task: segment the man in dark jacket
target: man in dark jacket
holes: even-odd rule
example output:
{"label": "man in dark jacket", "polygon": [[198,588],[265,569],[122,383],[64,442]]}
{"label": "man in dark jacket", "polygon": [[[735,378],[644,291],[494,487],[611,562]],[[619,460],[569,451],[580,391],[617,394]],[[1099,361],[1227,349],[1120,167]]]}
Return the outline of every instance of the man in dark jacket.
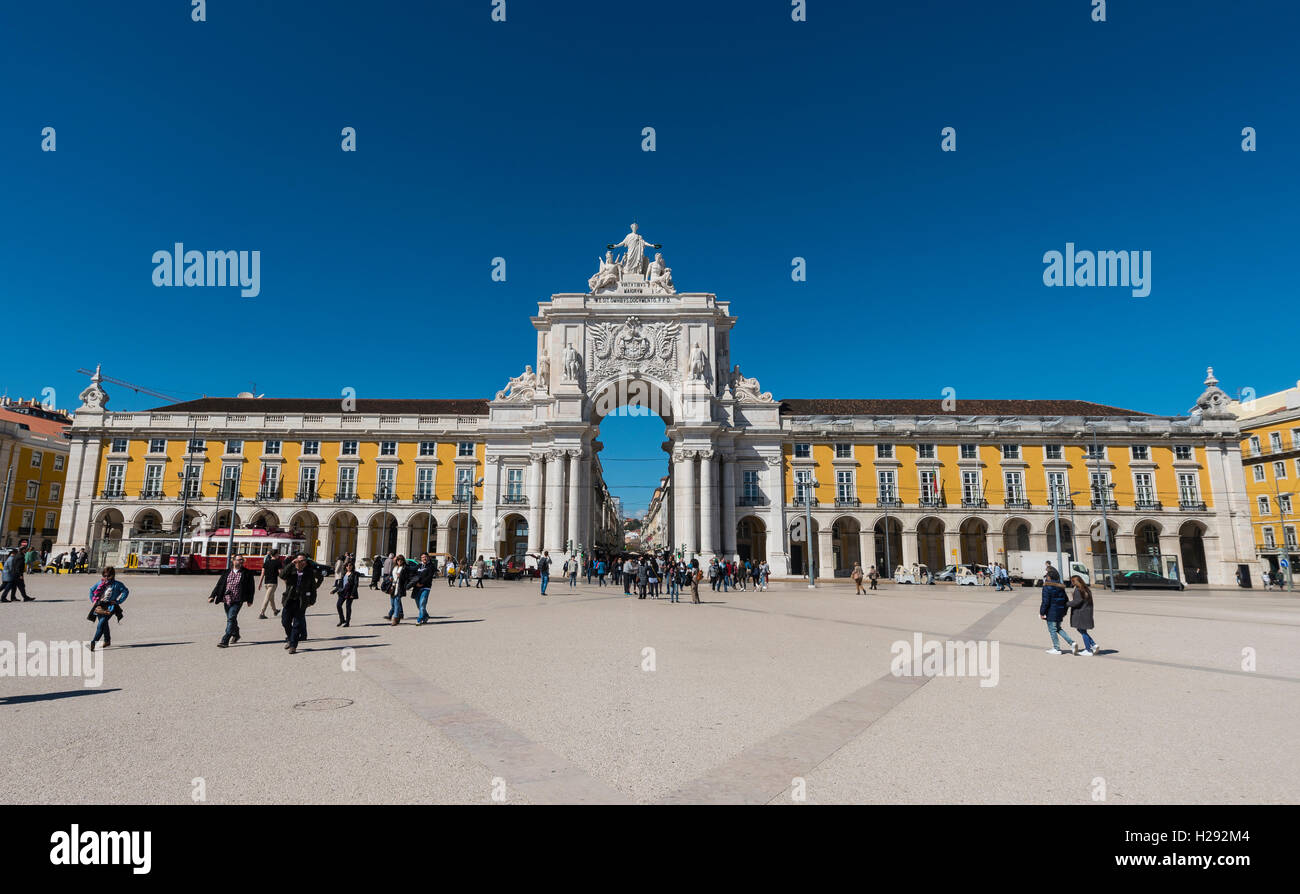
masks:
{"label": "man in dark jacket", "polygon": [[305,554],[299,553],[290,565],[282,573],[282,580],[286,583],[282,601],[287,637],[286,648],[290,654],[295,654],[298,642],[306,638],[306,610],[316,602],[317,591],[322,579],[320,573],[308,560]]}
{"label": "man in dark jacket", "polygon": [[223,606],[227,620],[225,632],[217,647],[227,648],[230,643],[239,641],[240,635],[237,619],[239,611],[244,604],[253,604],[255,588],[255,575],[245,567],[245,557],[241,555],[234,557],[233,568],[222,572],[210,595],[209,601]]}
{"label": "man in dark jacket", "polygon": [[1068,602],[1065,590],[1061,583],[1060,573],[1048,562],[1046,563],[1043,578],[1044,583],[1040,605],[1040,618],[1046,621],[1053,647],[1046,653],[1058,655],[1063,653],[1059,646],[1058,637],[1062,638],[1073,650],[1074,642],[1061,627],[1061,623],[1065,618]]}
{"label": "man in dark jacket", "polygon": [[419,611],[416,623],[421,626],[428,620],[427,604],[430,593],[434,572],[434,567],[427,552],[421,554],[419,564],[412,574],[411,590],[416,600]]}

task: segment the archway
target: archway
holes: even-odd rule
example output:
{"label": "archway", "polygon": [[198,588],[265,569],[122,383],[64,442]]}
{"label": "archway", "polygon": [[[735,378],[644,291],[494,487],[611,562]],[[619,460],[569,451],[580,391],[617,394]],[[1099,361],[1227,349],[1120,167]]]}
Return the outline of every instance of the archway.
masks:
{"label": "archway", "polygon": [[832,525],[832,554],[834,561],[834,576],[849,576],[855,563],[861,562],[860,549],[860,526],[857,520],[848,516],[837,519]]}
{"label": "archway", "polygon": [[1203,538],[1206,528],[1201,522],[1189,521],[1184,523],[1180,529],[1179,537],[1184,579],[1188,584],[1204,584],[1208,582],[1207,565]]}
{"label": "archway", "polygon": [[271,531],[278,530],[280,522],[277,514],[272,511],[264,509],[260,509],[253,515],[250,525],[251,527]]}
{"label": "archway", "polygon": [[240,525],[240,517],[237,513],[232,515],[232,510],[228,509],[222,509],[215,514],[213,520],[213,528],[215,529],[232,527],[231,521],[233,516],[234,522],[232,526],[238,528]]}
{"label": "archway", "polygon": [[941,519],[934,517],[925,517],[918,522],[916,531],[918,554],[918,561],[929,569],[932,574],[941,570],[947,563],[944,551],[944,538],[945,526]]}
{"label": "archway", "polygon": [[144,536],[159,535],[163,533],[163,527],[161,515],[156,509],[144,509],[135,516],[132,525],[132,536]]}
{"label": "archway", "polygon": [[[1102,518],[1098,517],[1089,524],[1089,532],[1092,557],[1092,579],[1098,583],[1104,582],[1106,574],[1120,571],[1119,555],[1118,524],[1108,521],[1106,528],[1103,528]],[[1109,533],[1110,558],[1108,564],[1106,538],[1107,527]]]}
{"label": "archway", "polygon": [[399,552],[398,534],[399,528],[395,515],[390,511],[381,510],[372,515],[368,523],[371,549],[376,554],[386,556]]}
{"label": "archway", "polygon": [[1003,525],[1004,545],[1004,565],[1012,552],[1026,551],[1030,549],[1030,526],[1023,518],[1012,518]]}
{"label": "archway", "polygon": [[1143,521],[1134,530],[1134,544],[1137,570],[1163,574],[1160,547],[1160,526],[1152,521]]}
{"label": "archway", "polygon": [[[467,557],[472,560],[477,558],[481,551],[479,547],[479,527],[476,521],[471,525],[466,524],[467,514],[462,512],[457,514],[450,519],[448,523],[450,545],[449,552],[454,559],[460,560]],[[468,526],[468,544],[466,538],[466,530]]]}
{"label": "archway", "polygon": [[963,521],[959,527],[960,541],[960,551],[961,563],[969,565],[989,565],[987,537],[988,525],[983,519],[971,517]]}
{"label": "archway", "polygon": [[[811,555],[814,569],[817,565],[817,547],[820,528],[817,519],[812,519],[812,532],[807,532],[807,539],[803,542],[796,542],[790,535],[790,564],[791,574],[797,576],[806,576],[808,572],[807,558]],[[793,526],[793,518],[790,522]]]}
{"label": "archway", "polygon": [[761,519],[756,516],[746,516],[737,523],[737,552],[742,562],[747,561],[756,564],[767,560],[766,527]]}
{"label": "archway", "polygon": [[96,519],[93,529],[94,541],[91,546],[91,552],[89,560],[91,567],[112,564],[119,564],[125,556],[121,551],[122,541],[125,531],[124,517],[118,509],[109,507],[103,510]]}
{"label": "archway", "polygon": [[[1074,533],[1069,522],[1063,519],[1060,524],[1059,549],[1063,555],[1070,555],[1073,560],[1077,561]],[[1055,519],[1048,523],[1047,530],[1047,552],[1056,552],[1058,548],[1058,542]]]}
{"label": "archway", "polygon": [[527,520],[523,515],[516,513],[509,513],[500,520],[500,537],[497,542],[496,555],[503,560],[513,558],[522,561],[527,551],[528,533],[528,525]]}
{"label": "archway", "polygon": [[875,566],[883,577],[892,577],[894,569],[903,563],[903,529],[900,519],[891,516],[888,520],[882,518],[877,521],[874,527],[875,557]]}
{"label": "archway", "polygon": [[290,522],[290,532],[292,536],[303,539],[304,544],[303,550],[309,558],[316,558],[319,544],[319,522],[315,514],[306,510],[301,510],[294,515]]}
{"label": "archway", "polygon": [[435,517],[430,525],[430,514],[426,511],[417,513],[408,520],[407,527],[408,533],[406,551],[407,557],[417,557],[422,553],[427,552],[433,555],[437,550],[437,522]]}
{"label": "archway", "polygon": [[356,552],[359,523],[353,512],[343,510],[335,513],[329,520],[329,548],[326,554],[326,560],[331,563],[335,562],[338,558]]}

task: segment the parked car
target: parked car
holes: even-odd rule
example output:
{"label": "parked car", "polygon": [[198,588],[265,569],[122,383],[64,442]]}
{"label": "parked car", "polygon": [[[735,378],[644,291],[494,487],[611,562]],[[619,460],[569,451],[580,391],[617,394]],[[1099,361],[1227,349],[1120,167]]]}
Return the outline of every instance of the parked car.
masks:
{"label": "parked car", "polygon": [[[1119,571],[1113,577],[1115,589],[1172,589],[1181,591],[1185,589],[1184,584],[1179,580],[1165,577],[1157,573],[1145,571]],[[1106,575],[1105,580],[1109,587],[1112,577]]]}

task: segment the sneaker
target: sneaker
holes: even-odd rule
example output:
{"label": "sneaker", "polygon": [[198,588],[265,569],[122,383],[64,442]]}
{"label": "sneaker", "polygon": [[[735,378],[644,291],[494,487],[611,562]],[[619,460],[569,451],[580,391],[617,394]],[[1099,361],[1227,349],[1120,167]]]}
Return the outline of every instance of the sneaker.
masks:
{"label": "sneaker", "polygon": [[297,648],[296,650],[296,646],[288,648],[288,653],[291,654],[296,654]]}
{"label": "sneaker", "polygon": [[1060,655],[1065,654],[1061,650],[1054,648],[1045,650],[1047,654]]}
{"label": "sneaker", "polygon": [[218,648],[228,648],[228,643],[225,641],[220,641],[217,645]]}
{"label": "sneaker", "polygon": [[267,619],[265,615],[266,614],[260,614],[258,617],[258,618],[263,620]]}
{"label": "sneaker", "polygon": [[1078,653],[1081,657],[1091,657],[1094,653],[1088,650],[1084,650]]}
{"label": "sneaker", "polygon": [[1094,641],[1094,643],[1091,652],[1094,656],[1100,652],[1100,645]]}
{"label": "sneaker", "polygon": [[1073,642],[1071,645],[1072,654],[1078,655],[1080,651],[1080,644],[1077,642]]}

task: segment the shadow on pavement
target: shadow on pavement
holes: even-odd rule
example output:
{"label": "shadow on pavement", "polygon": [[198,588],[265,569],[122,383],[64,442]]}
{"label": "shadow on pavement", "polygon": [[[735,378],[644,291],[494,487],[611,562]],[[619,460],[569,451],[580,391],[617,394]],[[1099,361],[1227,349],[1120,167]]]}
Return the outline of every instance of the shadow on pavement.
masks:
{"label": "shadow on pavement", "polygon": [[35,702],[122,691],[120,688],[102,689],[85,688],[81,689],[39,694],[6,696],[0,696],[0,707],[4,706]]}

